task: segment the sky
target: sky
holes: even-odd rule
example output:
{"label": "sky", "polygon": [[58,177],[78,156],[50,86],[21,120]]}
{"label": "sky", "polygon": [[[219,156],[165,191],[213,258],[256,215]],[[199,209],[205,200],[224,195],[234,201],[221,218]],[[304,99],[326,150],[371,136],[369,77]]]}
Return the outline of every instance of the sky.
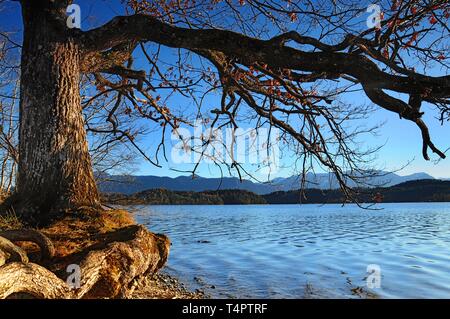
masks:
{"label": "sky", "polygon": [[[378,107],[364,124],[370,126],[385,123],[377,136],[368,137],[363,141],[365,145],[374,147],[384,145],[378,152],[374,165],[389,171],[396,171],[408,164],[405,168],[397,172],[400,176],[420,172],[425,172],[435,177],[450,178],[450,157],[436,162],[437,157],[430,153],[432,160],[428,161],[424,160],[421,154],[422,145],[420,132],[414,123],[404,120],[400,120],[397,115]],[[94,1],[85,0],[76,2],[81,6],[82,28],[87,29],[93,25],[99,25],[109,20],[112,16],[123,13],[120,1]],[[189,170],[193,164],[181,164],[175,163],[169,158],[169,162],[162,164],[163,168],[158,168],[143,159],[139,161],[133,171],[134,175],[147,175],[170,176],[186,175],[186,173],[181,173],[175,170]],[[442,151],[450,147],[450,126],[447,122],[443,127],[434,117],[438,114],[431,112],[426,112],[424,119],[428,125],[433,141]],[[8,1],[0,13],[0,29],[19,33],[22,27],[21,22],[20,6],[16,2]],[[293,174],[294,159],[292,154],[285,154],[281,161],[283,167],[270,177],[285,177]],[[207,177],[220,176],[220,172],[214,164],[201,164],[196,174]],[[344,97],[347,102],[362,104],[370,103],[362,93],[355,93]],[[159,142],[160,136],[150,135],[140,141],[142,145],[149,145],[149,148]],[[266,178],[257,171],[254,165],[248,168],[255,171],[255,175],[262,179]],[[211,101],[212,104],[218,101]],[[182,100],[177,102],[181,104]]]}

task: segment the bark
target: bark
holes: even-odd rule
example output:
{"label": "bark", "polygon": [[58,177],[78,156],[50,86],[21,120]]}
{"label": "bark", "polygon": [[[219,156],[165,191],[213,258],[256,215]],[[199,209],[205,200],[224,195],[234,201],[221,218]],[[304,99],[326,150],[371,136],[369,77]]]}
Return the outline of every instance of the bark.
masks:
{"label": "bark", "polygon": [[[7,298],[13,296],[26,294],[36,298],[126,298],[130,296],[135,288],[138,281],[142,277],[154,273],[163,266],[169,253],[170,243],[167,237],[151,233],[142,226],[135,225],[109,234],[106,242],[90,249],[88,253],[83,257],[79,264],[81,272],[81,284],[79,289],[73,289],[63,280],[47,269],[34,263],[23,263],[15,262],[0,266],[0,298]],[[0,261],[2,257],[0,249]]]}
{"label": "bark", "polygon": [[74,33],[62,23],[63,11],[55,6],[60,5],[49,1],[22,1],[24,29],[24,41],[22,51],[20,101],[19,160],[18,167],[17,190],[11,203],[15,211],[34,220],[43,221],[49,213],[84,206],[98,206],[99,199],[91,164],[82,114],[79,89],[80,73],[80,48],[71,33]]}

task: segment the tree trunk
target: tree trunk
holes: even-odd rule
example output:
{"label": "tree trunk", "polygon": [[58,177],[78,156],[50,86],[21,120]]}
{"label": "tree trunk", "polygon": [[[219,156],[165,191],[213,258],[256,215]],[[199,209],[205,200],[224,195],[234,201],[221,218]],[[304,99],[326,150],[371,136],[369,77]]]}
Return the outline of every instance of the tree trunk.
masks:
{"label": "tree trunk", "polygon": [[43,221],[53,213],[82,206],[98,206],[99,198],[90,160],[80,100],[79,82],[80,78],[80,48],[72,34],[77,30],[69,30],[65,24],[64,7],[56,8],[57,4],[51,1],[29,1],[22,1],[22,8],[24,28],[24,39],[21,65],[19,155],[17,186],[13,204],[15,211],[34,221]]}

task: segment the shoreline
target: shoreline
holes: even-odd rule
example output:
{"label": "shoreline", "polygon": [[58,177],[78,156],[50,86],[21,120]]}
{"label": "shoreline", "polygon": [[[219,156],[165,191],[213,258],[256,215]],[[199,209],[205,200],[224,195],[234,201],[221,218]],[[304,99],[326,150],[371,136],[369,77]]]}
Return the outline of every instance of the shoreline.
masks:
{"label": "shoreline", "polygon": [[131,297],[131,299],[208,299],[204,292],[200,290],[191,291],[186,288],[185,284],[175,277],[166,273],[167,272],[162,271],[144,278],[138,283],[136,288]]}

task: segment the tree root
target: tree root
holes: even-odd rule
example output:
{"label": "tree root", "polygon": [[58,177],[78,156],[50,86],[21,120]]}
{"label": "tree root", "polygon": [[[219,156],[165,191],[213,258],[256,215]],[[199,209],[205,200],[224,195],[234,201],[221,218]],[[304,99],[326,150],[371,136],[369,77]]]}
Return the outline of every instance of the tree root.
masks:
{"label": "tree root", "polygon": [[49,260],[54,257],[55,253],[55,249],[50,239],[41,232],[36,230],[28,229],[24,229],[22,230],[12,230],[0,231],[0,236],[9,240],[13,242],[21,241],[25,241],[32,242],[36,244],[40,247],[41,253],[41,259]]}
{"label": "tree root", "polygon": [[8,258],[8,255],[0,249],[0,267],[4,265],[6,262]]}
{"label": "tree root", "polygon": [[0,267],[0,299],[4,299],[17,294],[25,294],[30,295],[36,298],[46,299],[63,298],[72,298],[74,295],[67,284],[53,273],[41,266],[33,263],[26,263],[13,262]]}
{"label": "tree root", "polygon": [[27,255],[25,251],[19,247],[15,245],[9,240],[5,238],[0,236],[0,250],[9,255],[9,258],[6,258],[6,260],[16,261],[20,261],[23,263],[28,263],[28,259]]}
{"label": "tree root", "polygon": [[[167,259],[170,243],[166,236],[152,234],[142,226],[134,225],[108,234],[104,242],[91,247],[86,253],[82,254],[83,258],[79,262],[81,278],[79,288],[73,288],[63,280],[47,269],[34,263],[15,262],[0,266],[0,299],[24,293],[37,298],[126,298],[130,296],[135,288],[137,280],[146,275],[154,273],[161,268]],[[0,262],[2,257],[0,249]]]}

